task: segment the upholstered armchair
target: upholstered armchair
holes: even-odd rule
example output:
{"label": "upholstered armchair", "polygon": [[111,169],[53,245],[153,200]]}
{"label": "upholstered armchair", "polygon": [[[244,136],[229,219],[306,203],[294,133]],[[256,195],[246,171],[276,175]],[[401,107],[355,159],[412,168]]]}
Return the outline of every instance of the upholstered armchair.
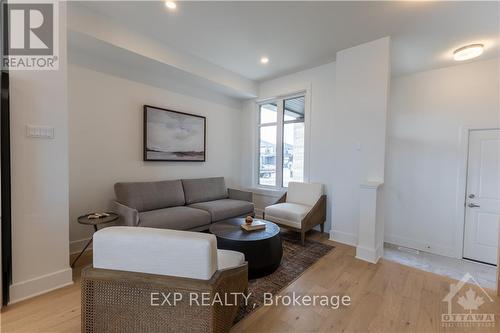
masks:
{"label": "upholstered armchair", "polygon": [[[238,308],[241,303],[248,284],[247,264],[242,253],[225,250],[217,250],[215,236],[204,233],[136,227],[109,227],[98,231],[94,235],[93,266],[85,268],[82,272],[81,290],[82,294],[82,332],[88,333],[125,332],[229,332]],[[229,301],[221,305],[218,301],[212,306],[208,306],[201,300],[205,297],[211,301],[219,297],[223,300],[226,295]]]}
{"label": "upholstered armchair", "polygon": [[300,232],[302,244],[304,244],[305,238],[305,233],[317,225],[320,225],[321,232],[324,232],[324,223],[326,219],[326,195],[323,194],[323,185],[316,183],[308,183],[290,182],[288,185],[288,191],[274,204],[265,208],[264,214],[264,218],[277,224],[282,227]]}

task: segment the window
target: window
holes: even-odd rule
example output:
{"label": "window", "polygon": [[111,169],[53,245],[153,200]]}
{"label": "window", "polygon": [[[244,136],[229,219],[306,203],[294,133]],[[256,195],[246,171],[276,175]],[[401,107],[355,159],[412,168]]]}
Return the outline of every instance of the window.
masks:
{"label": "window", "polygon": [[259,157],[259,185],[276,186],[276,162],[277,152],[276,148],[277,144],[277,105],[272,103],[260,105],[260,119],[259,138],[260,142]]}
{"label": "window", "polygon": [[284,100],[283,145],[283,183],[283,187],[287,187],[289,181],[297,181],[302,182],[304,179],[304,148],[305,128],[304,124],[305,104],[305,96],[298,97]]}
{"label": "window", "polygon": [[290,181],[304,181],[305,149],[305,95],[296,96],[279,99],[268,102],[259,105],[259,126],[258,124],[259,141],[258,176],[257,174],[258,185],[280,188],[287,187]]}

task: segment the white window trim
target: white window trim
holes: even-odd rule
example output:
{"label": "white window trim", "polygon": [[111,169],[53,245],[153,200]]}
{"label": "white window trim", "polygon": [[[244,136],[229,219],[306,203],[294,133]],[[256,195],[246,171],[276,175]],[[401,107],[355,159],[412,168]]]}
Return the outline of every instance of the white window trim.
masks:
{"label": "white window trim", "polygon": [[[309,182],[310,160],[310,148],[311,126],[312,111],[311,102],[312,104],[311,94],[312,88],[310,83],[307,86],[288,92],[281,93],[276,95],[259,99],[255,101],[254,115],[253,119],[254,137],[254,144],[252,182],[252,187],[257,190],[282,192],[287,188],[282,186],[283,178],[282,176],[283,170],[276,165],[276,186],[259,184],[259,174],[260,141],[260,105],[279,99],[287,99],[295,97],[304,96],[305,100],[304,125],[305,129],[304,142],[304,174],[303,176],[304,182]],[[277,147],[281,147],[276,151],[276,160],[282,161],[283,147],[282,149],[283,134],[282,136],[283,126],[277,126]],[[283,114],[283,107],[282,103],[278,103],[278,114],[277,125],[282,124]]]}

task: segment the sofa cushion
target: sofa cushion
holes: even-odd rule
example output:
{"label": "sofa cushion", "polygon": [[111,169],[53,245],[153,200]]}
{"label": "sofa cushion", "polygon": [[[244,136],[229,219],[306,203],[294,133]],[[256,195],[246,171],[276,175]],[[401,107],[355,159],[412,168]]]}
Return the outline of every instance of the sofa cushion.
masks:
{"label": "sofa cushion", "polygon": [[139,226],[156,228],[180,230],[187,230],[210,224],[211,220],[211,217],[209,213],[203,210],[182,206],[177,207],[173,207],[148,211],[139,213]]}
{"label": "sofa cushion", "polygon": [[222,199],[213,201],[203,202],[192,204],[189,207],[195,208],[206,211],[211,215],[212,222],[214,222],[234,217],[240,216],[246,214],[254,214],[254,204],[250,202],[238,200],[226,199]]}
{"label": "sofa cushion", "polygon": [[138,272],[208,280],[212,277],[217,269],[217,259],[216,236],[206,233],[191,232],[135,227],[107,227],[96,232],[93,237],[93,268]]}
{"label": "sofa cushion", "polygon": [[301,228],[301,222],[302,220],[312,208],[311,206],[286,202],[288,203],[281,203],[269,206],[265,208],[265,219],[270,221],[289,226],[297,228]]}
{"label": "sofa cushion", "polygon": [[309,183],[293,182],[289,182],[286,201],[288,202],[312,206],[318,201],[323,193],[323,185],[318,183]]}
{"label": "sofa cushion", "polygon": [[210,201],[226,198],[228,197],[227,189],[225,185],[224,177],[218,177],[216,178],[188,179],[183,179],[182,183],[184,190],[186,204],[190,204],[194,203]]}
{"label": "sofa cushion", "polygon": [[218,249],[217,252],[217,256],[218,270],[219,270],[236,267],[244,263],[245,259],[244,254],[240,252],[235,251]]}
{"label": "sofa cushion", "polygon": [[181,206],[185,204],[184,193],[182,183],[180,180],[174,180],[170,181],[142,182],[116,183],[114,187],[116,197],[118,202],[125,205],[138,210],[139,212],[157,209],[177,206]]}

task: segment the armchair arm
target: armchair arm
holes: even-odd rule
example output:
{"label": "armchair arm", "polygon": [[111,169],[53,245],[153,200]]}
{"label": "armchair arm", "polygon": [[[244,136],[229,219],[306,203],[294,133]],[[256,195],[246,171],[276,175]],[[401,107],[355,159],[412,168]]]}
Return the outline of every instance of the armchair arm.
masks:
{"label": "armchair arm", "polygon": [[304,218],[302,221],[302,227],[307,229],[311,228],[316,225],[323,223],[326,219],[326,195],[322,195]]}
{"label": "armchair arm", "polygon": [[114,211],[122,217],[125,225],[128,226],[137,226],[139,222],[139,215],[137,210],[135,209],[122,204],[116,201],[113,201],[113,205]]}
{"label": "armchair arm", "polygon": [[237,305],[232,306],[228,305],[215,304],[212,309],[214,317],[218,319],[213,321],[213,332],[229,332],[232,326],[238,310],[241,305],[245,305],[242,294],[247,294],[248,288],[248,263],[244,262],[242,265],[235,267],[217,271],[213,277],[214,282],[213,285],[213,293],[223,297],[226,295],[230,296],[238,293]]}
{"label": "armchair arm", "polygon": [[286,192],[273,204],[285,203],[286,201],[287,196],[287,192]]}
{"label": "armchair arm", "polygon": [[230,188],[228,188],[228,193],[229,199],[240,200],[244,201],[253,202],[253,193],[248,191],[244,191]]}

